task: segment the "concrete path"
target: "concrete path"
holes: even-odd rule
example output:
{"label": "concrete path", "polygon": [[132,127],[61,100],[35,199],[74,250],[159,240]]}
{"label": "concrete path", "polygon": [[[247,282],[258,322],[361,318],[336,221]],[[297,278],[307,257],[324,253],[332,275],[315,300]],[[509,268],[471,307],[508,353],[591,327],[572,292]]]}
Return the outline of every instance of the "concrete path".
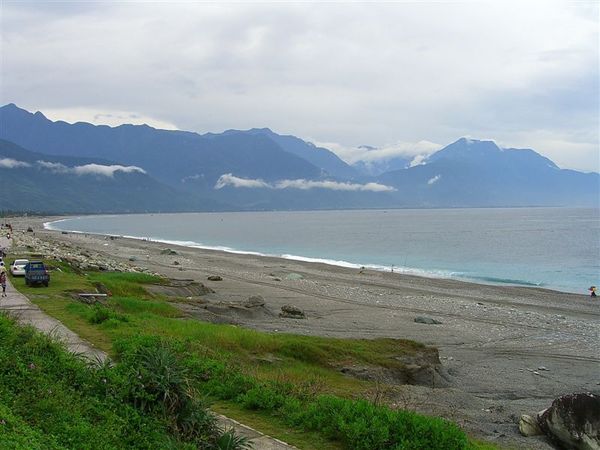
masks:
{"label": "concrete path", "polygon": [[[64,344],[70,352],[78,354],[92,362],[102,362],[108,359],[108,355],[80,337],[57,320],[43,312],[38,306],[34,304],[24,295],[15,290],[10,281],[10,274],[7,280],[6,297],[0,297],[0,311],[5,311],[23,325],[30,325]],[[223,428],[234,428],[237,434],[250,438],[255,450],[283,450],[296,448],[222,415],[216,414],[219,424]],[[0,248],[10,248],[11,242],[5,237],[0,237]]]}
{"label": "concrete path", "polygon": [[32,303],[27,297],[15,290],[10,281],[10,275],[7,281],[6,297],[0,297],[0,309],[7,312],[21,324],[26,325],[31,325],[46,334],[51,336],[65,345],[71,353],[79,354],[93,362],[97,361],[102,362],[107,359],[107,355],[103,352],[81,338],[76,334],[66,327],[59,321],[47,315],[36,305]]}

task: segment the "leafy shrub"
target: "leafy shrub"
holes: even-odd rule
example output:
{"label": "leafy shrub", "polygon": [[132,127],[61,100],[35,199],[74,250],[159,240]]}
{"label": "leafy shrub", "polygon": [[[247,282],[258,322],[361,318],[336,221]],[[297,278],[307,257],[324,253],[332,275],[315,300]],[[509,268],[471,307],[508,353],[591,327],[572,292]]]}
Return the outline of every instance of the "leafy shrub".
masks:
{"label": "leafy shrub", "polygon": [[94,305],[92,308],[92,312],[88,320],[92,324],[101,324],[109,320],[124,322],[128,321],[127,317],[123,315],[117,313],[111,309],[105,306],[101,305]]}
{"label": "leafy shrub", "polygon": [[277,410],[285,404],[285,396],[278,392],[274,389],[267,386],[261,386],[259,385],[249,390],[245,393],[239,396],[238,401],[244,408],[252,410],[266,410],[270,411]]}
{"label": "leafy shrub", "polygon": [[[129,379],[127,397],[129,401],[139,409],[148,413],[157,414],[169,423],[172,433],[187,442],[192,442],[199,448],[206,449],[219,448],[221,438],[227,433],[219,430],[215,417],[197,397],[190,385],[189,369],[184,365],[176,346],[161,340],[142,338],[138,341],[128,344],[120,344],[121,354],[121,370],[127,374]],[[233,435],[234,440],[228,441],[225,437],[223,442],[229,442],[233,449],[246,448],[247,442]]]}
{"label": "leafy shrub", "polygon": [[229,429],[224,431],[217,441],[217,448],[220,450],[236,450],[249,449],[253,448],[252,444],[247,437],[236,435],[234,429]]}
{"label": "leafy shrub", "polygon": [[365,400],[352,400],[323,395],[306,405],[299,402],[287,401],[284,407],[286,421],[292,425],[300,426],[308,430],[319,430],[327,436],[343,443],[345,447],[359,450],[392,449],[466,449],[468,444],[465,434],[455,425],[441,419],[428,417],[405,411],[393,411],[388,408],[375,405]]}
{"label": "leafy shrub", "polygon": [[92,324],[100,324],[109,319],[110,317],[110,312],[107,307],[98,306],[94,306],[92,313],[88,321]]}

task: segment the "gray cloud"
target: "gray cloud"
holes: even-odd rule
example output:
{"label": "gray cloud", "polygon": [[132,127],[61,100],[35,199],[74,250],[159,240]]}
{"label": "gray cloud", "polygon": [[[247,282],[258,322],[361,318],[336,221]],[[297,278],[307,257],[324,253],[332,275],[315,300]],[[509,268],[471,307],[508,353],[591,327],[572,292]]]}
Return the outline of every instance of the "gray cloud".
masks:
{"label": "gray cloud", "polygon": [[341,191],[390,192],[397,190],[395,188],[377,183],[370,183],[362,184],[324,180],[320,181],[303,179],[285,180],[281,180],[274,183],[268,183],[263,180],[257,179],[248,179],[237,177],[230,173],[228,174],[223,174],[217,181],[215,185],[215,189],[221,189],[225,187],[230,186],[237,188],[264,188],[281,190],[284,189],[298,189],[302,190],[319,189],[324,189]]}
{"label": "gray cloud", "polygon": [[16,2],[4,2],[0,26],[2,41],[2,103],[12,101],[28,109],[45,111],[51,117],[107,122],[114,125],[122,121],[203,132],[267,126],[279,131],[351,148],[367,143],[385,149],[386,143],[427,141],[446,144],[464,135],[494,139],[509,147],[532,147],[566,167],[598,168],[598,5],[594,3],[508,2],[422,2],[325,4],[175,3],[98,2],[88,7],[80,3],[45,3],[43,9]]}

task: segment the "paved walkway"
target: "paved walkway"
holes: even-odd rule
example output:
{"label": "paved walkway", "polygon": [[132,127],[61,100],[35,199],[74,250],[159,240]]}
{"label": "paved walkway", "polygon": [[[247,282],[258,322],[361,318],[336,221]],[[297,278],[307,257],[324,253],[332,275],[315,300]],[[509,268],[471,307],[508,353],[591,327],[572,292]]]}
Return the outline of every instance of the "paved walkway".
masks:
{"label": "paved walkway", "polygon": [[[7,312],[21,324],[30,325],[61,342],[73,353],[79,354],[93,362],[104,361],[108,358],[107,354],[91,345],[65,326],[59,321],[49,316],[22,294],[15,290],[11,283],[9,275],[6,289],[7,297],[0,297],[0,310]],[[255,450],[283,450],[296,448],[253,429],[234,420],[218,414],[217,418],[221,427],[234,428],[238,434],[248,437],[252,442]],[[0,237],[0,248],[9,248],[11,243],[4,237]]]}

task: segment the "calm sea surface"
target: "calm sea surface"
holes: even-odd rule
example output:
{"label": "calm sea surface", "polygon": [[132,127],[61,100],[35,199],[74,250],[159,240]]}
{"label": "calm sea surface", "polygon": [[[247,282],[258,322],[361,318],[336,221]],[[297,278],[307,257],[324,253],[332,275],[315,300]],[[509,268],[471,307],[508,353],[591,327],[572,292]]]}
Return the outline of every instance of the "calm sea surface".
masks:
{"label": "calm sea surface", "polygon": [[440,278],[452,278],[492,284],[507,284],[545,287],[563,291],[585,293],[591,284],[600,285],[600,211],[595,209],[544,208],[510,209],[364,210],[352,211],[202,213],[94,216],[69,219],[47,224],[52,229],[137,237],[196,247],[210,248],[243,253],[255,253],[309,261],[319,261],[349,267],[369,266],[378,269],[405,273]]}

